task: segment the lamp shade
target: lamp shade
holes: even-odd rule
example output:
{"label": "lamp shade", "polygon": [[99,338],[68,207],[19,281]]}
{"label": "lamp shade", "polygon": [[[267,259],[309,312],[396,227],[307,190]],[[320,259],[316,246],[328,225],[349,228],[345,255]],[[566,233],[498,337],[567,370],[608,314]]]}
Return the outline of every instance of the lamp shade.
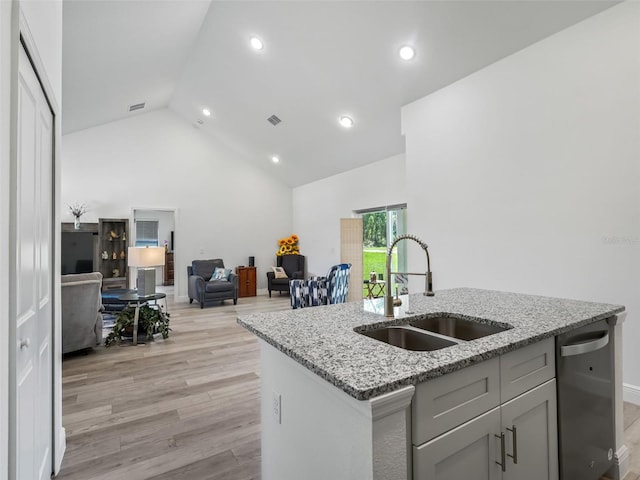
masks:
{"label": "lamp shade", "polygon": [[161,247],[128,247],[129,266],[136,267],[147,267],[164,266],[165,262],[165,248]]}

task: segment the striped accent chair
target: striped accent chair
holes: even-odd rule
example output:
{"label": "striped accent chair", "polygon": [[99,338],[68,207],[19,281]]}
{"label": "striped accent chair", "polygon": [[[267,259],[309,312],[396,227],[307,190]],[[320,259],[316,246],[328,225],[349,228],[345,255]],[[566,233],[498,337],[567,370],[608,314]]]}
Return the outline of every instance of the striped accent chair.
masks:
{"label": "striped accent chair", "polygon": [[328,273],[325,277],[312,277],[308,280],[290,280],[290,291],[291,305],[293,309],[322,305],[342,303],[346,302],[348,291],[351,264],[339,264],[331,267]]}

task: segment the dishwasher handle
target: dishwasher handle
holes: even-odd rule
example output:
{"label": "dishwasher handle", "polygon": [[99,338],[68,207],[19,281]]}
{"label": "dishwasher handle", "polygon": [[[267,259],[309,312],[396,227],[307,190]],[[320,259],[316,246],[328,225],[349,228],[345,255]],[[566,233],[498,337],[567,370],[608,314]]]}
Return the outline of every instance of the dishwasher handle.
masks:
{"label": "dishwasher handle", "polygon": [[573,344],[568,344],[560,347],[560,352],[562,357],[574,356],[593,352],[606,346],[609,342],[609,335],[608,331],[604,331],[602,335],[598,338]]}

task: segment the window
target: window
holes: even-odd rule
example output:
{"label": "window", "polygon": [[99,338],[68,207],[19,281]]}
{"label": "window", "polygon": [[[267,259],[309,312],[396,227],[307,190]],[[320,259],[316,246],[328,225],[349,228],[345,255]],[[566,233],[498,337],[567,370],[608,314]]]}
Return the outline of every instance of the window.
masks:
{"label": "window", "polygon": [[135,227],[136,237],[135,246],[138,247],[147,247],[145,246],[155,247],[159,246],[159,237],[158,233],[159,229],[159,220],[135,220]]}

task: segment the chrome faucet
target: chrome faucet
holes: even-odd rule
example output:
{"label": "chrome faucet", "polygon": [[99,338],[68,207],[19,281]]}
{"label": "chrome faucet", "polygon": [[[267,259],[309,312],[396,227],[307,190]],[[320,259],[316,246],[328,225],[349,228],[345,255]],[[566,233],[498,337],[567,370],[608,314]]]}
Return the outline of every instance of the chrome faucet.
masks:
{"label": "chrome faucet", "polygon": [[[390,246],[387,251],[386,258],[386,278],[388,283],[385,296],[385,316],[393,318],[394,317],[393,308],[393,301],[391,289],[391,274],[421,275],[425,275],[425,296],[434,296],[432,285],[432,275],[430,267],[430,261],[428,249],[428,246],[417,237],[413,235],[405,234],[397,237]],[[419,244],[425,252],[427,261],[427,273],[391,272],[391,259],[393,249],[400,240],[413,240]]]}

